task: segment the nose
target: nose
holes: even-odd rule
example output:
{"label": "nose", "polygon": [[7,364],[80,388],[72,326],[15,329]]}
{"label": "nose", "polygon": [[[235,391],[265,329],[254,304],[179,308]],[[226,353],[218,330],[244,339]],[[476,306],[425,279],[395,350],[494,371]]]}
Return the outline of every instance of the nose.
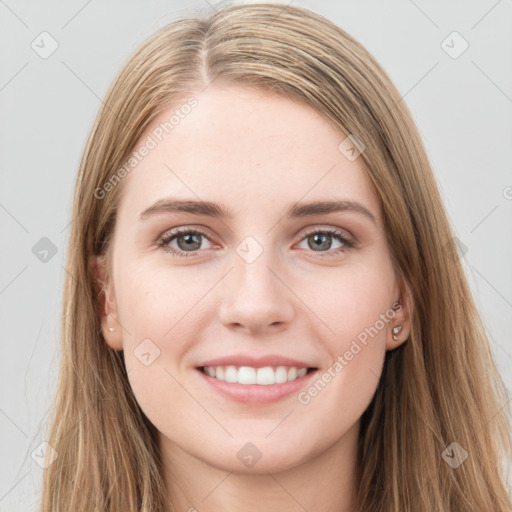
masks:
{"label": "nose", "polygon": [[222,297],[219,314],[220,320],[226,327],[240,329],[252,334],[258,334],[285,328],[290,322],[294,313],[293,301],[295,296],[286,283],[285,271],[276,262],[276,260],[268,256],[270,252],[265,250],[253,262],[248,262],[237,254],[234,255],[234,266],[223,281],[223,287],[219,291]]}

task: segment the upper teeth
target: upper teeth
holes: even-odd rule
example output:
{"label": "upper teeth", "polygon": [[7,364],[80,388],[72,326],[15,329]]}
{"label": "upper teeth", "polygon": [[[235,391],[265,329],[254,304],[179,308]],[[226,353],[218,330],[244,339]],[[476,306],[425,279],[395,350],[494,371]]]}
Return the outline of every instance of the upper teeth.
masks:
{"label": "upper teeth", "polygon": [[204,372],[208,375],[217,379],[232,383],[268,385],[290,381],[294,380],[303,376],[307,373],[307,368],[285,367],[286,366],[256,368],[246,366],[236,367],[231,365],[229,366],[204,367]]}

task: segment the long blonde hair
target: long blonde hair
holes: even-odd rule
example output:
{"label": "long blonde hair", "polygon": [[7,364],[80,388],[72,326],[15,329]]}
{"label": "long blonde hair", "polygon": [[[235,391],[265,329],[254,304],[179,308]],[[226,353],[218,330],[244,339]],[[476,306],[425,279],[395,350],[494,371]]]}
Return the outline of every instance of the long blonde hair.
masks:
{"label": "long blonde hair", "polygon": [[[120,171],[142,133],[157,114],[182,98],[217,82],[244,84],[269,90],[310,105],[343,134],[354,134],[366,145],[361,157],[380,200],[393,262],[412,293],[414,312],[409,341],[388,353],[375,396],[361,419],[357,472],[359,507],[362,512],[470,512],[510,512],[512,505],[506,490],[505,465],[511,454],[506,390],[493,362],[492,353],[457,254],[456,244],[421,140],[408,109],[383,69],[360,43],[329,20],[304,8],[264,3],[228,6],[206,16],[182,18],[164,27],[145,42],[126,63],[109,90],[88,139],[76,181],[64,295],[60,371],[47,440],[59,456],[44,472],[41,512],[124,511],[164,512],[168,507],[156,430],[139,408],[128,381],[122,353],[110,349],[103,338],[100,324],[101,294],[89,261],[92,255],[105,255],[110,264],[111,239],[122,182],[100,197],[97,191]],[[454,469],[442,454],[453,457],[454,442],[467,452],[467,459]]]}

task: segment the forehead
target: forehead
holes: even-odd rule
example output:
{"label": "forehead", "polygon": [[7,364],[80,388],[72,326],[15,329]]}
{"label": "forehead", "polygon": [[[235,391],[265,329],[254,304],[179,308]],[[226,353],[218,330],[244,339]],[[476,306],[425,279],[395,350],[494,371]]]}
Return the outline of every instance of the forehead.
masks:
{"label": "forehead", "polygon": [[350,161],[338,147],[346,138],[346,134],[337,129],[312,107],[271,92],[242,86],[226,85],[220,87],[212,84],[202,93],[194,95],[197,101],[195,108],[179,109],[186,103],[186,99],[175,103],[159,114],[136,144],[135,152],[145,144],[153,146],[124,180],[122,198],[120,208],[136,208],[140,211],[150,203],[167,196],[190,198],[229,203],[235,212],[243,208],[261,214],[262,207],[285,205],[301,200],[344,198],[363,201],[377,213],[377,201],[361,157]]}

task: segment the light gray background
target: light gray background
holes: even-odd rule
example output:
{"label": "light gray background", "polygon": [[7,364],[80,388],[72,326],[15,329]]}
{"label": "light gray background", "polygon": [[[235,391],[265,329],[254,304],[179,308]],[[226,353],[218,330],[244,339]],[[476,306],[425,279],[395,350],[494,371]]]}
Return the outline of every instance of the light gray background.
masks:
{"label": "light gray background", "polygon": [[[107,88],[127,57],[154,31],[175,18],[209,7],[206,1],[82,1],[48,2],[0,0],[0,185],[0,222],[2,233],[0,272],[1,353],[0,371],[0,511],[35,511],[39,502],[42,470],[30,456],[44,440],[42,429],[56,381],[61,297],[73,186],[85,140]],[[467,249],[463,259],[467,274],[491,340],[497,364],[511,390],[512,349],[510,339],[512,312],[512,144],[512,4],[511,0],[451,1],[296,1],[292,4],[307,7],[333,20],[363,43],[383,65],[403,95],[420,129],[456,234]],[[440,45],[455,30],[469,43],[469,48],[455,60]],[[45,60],[30,45],[45,30],[58,42],[58,49]],[[42,237],[50,238],[58,252],[44,263],[31,250]],[[447,41],[457,51],[461,43]]]}

